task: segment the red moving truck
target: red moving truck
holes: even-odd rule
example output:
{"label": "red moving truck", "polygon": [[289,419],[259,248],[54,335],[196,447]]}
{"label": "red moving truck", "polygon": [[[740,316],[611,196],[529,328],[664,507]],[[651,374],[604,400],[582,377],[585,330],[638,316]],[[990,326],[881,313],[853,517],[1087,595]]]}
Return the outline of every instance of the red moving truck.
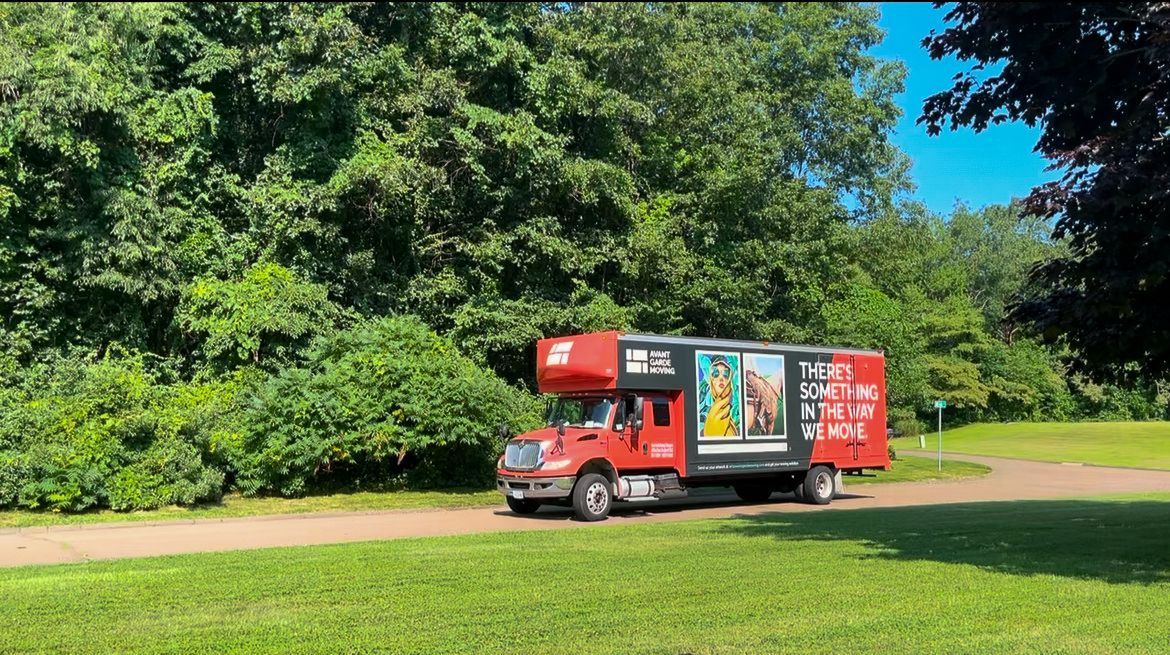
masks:
{"label": "red moving truck", "polygon": [[795,492],[811,503],[828,504],[841,487],[841,474],[859,473],[866,469],[889,469],[886,426],[884,355],[876,351],[774,344],[746,341],[603,332],[539,340],[537,347],[537,376],[540,392],[554,394],[546,427],[511,438],[497,466],[498,487],[515,513],[530,514],[544,504],[570,505],[582,521],[604,520],[615,501],[636,502],[684,496],[688,489],[703,486],[730,486],[745,501],[764,501],[774,492]]}

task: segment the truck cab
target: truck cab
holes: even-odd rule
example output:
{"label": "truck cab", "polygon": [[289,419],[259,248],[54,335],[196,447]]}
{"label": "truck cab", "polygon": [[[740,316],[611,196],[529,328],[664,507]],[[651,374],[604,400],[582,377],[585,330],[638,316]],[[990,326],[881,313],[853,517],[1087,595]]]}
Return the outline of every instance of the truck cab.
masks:
{"label": "truck cab", "polygon": [[[814,502],[828,502],[840,486],[840,472],[890,466],[885,448],[884,380],[882,376],[880,417],[872,406],[867,419],[883,423],[880,436],[867,437],[856,418],[842,426],[833,423],[807,443],[797,443],[795,413],[808,411],[784,393],[784,355],[767,344],[604,332],[541,340],[537,345],[537,379],[541,393],[553,394],[544,427],[510,438],[497,464],[497,486],[513,512],[530,515],[543,504],[571,505],[578,518],[589,521],[605,519],[615,502],[642,502],[686,495],[688,487],[731,486],[744,500],[764,501],[775,491],[791,491],[806,485]],[[828,389],[851,396],[853,404],[824,410],[830,416],[857,411],[857,393],[839,385]],[[843,371],[853,375],[863,372],[851,354]],[[836,369],[792,366],[790,373]],[[872,379],[871,360],[863,360],[861,366]],[[742,370],[745,362],[762,370]],[[712,425],[719,425],[719,434],[710,434]],[[848,431],[847,443],[837,441]],[[804,355],[788,355],[794,362]],[[759,380],[772,381],[761,388]],[[880,446],[880,457],[871,455]],[[722,396],[713,404],[712,394]]]}
{"label": "truck cab", "polygon": [[592,514],[607,514],[611,502],[616,498],[624,500],[661,498],[670,491],[682,496],[675,454],[682,436],[680,411],[668,392],[615,393],[616,392],[568,393],[557,396],[550,404],[545,427],[510,439],[499,461],[497,483],[512,510],[522,514],[534,512],[542,503],[571,504],[571,494],[579,479],[588,476],[601,477],[590,481],[594,488]]}

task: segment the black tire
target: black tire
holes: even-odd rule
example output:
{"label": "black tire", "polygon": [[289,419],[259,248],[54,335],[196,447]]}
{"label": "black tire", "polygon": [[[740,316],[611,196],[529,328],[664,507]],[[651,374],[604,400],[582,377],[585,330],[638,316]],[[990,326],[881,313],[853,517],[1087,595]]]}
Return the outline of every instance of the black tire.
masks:
{"label": "black tire", "polygon": [[506,497],[506,502],[511,511],[517,514],[523,515],[527,515],[535,513],[541,505],[538,501],[526,499],[518,499],[510,497]]}
{"label": "black tire", "polygon": [[608,515],[613,503],[613,492],[611,483],[602,475],[591,473],[580,477],[575,484],[572,496],[574,513],[579,520],[590,522],[604,520]]}
{"label": "black tire", "polygon": [[834,472],[828,467],[819,465],[812,468],[806,475],[803,486],[803,497],[806,502],[818,505],[828,504],[836,494],[836,483]]}
{"label": "black tire", "polygon": [[753,503],[759,503],[767,501],[773,493],[773,487],[767,482],[755,481],[757,482],[746,482],[733,485],[733,488],[737,496],[743,501]]}

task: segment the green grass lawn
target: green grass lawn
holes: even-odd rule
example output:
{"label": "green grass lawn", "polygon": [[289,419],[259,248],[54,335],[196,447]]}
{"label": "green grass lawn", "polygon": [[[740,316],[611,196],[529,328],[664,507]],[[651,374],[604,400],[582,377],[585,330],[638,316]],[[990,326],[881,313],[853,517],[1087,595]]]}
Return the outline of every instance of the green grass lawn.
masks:
{"label": "green grass lawn", "polygon": [[926,507],[787,513],[729,519],[449,537],[196,555],[0,570],[0,598],[4,599],[2,652],[301,653],[652,653],[661,655],[735,653],[1166,653],[1170,631],[1170,493],[1117,499],[1000,502]]}
{"label": "green grass lawn", "polygon": [[[944,451],[1060,462],[1075,462],[1104,465],[1170,469],[1170,422],[1116,422],[1112,423],[1036,423],[974,424],[943,432]],[[917,437],[895,440],[895,447],[901,449],[917,446]],[[927,450],[937,449],[937,435],[931,433],[927,438]]]}
{"label": "green grass lawn", "polygon": [[[128,512],[99,511],[76,514],[66,514],[17,510],[0,511],[0,528],[6,528],[132,521],[155,521],[230,518],[252,516],[317,512],[340,512],[435,508],[452,508],[497,505],[502,504],[502,497],[494,490],[454,490],[450,491],[400,491],[339,493],[292,499],[274,497],[250,498],[233,494],[226,496],[221,504],[182,507],[174,506],[150,511]],[[847,478],[848,485],[969,477],[986,474],[990,469],[982,465],[963,462],[946,461],[942,472],[937,471],[934,462],[915,457],[907,457],[893,463],[893,470],[879,473],[877,477]]]}
{"label": "green grass lawn", "polygon": [[990,467],[976,463],[944,459],[941,472],[938,468],[937,460],[923,456],[907,455],[899,455],[899,459],[893,460],[891,471],[877,471],[874,477],[866,477],[844,476],[846,486],[879,483],[925,481],[932,480],[948,480],[982,476],[992,471]]}

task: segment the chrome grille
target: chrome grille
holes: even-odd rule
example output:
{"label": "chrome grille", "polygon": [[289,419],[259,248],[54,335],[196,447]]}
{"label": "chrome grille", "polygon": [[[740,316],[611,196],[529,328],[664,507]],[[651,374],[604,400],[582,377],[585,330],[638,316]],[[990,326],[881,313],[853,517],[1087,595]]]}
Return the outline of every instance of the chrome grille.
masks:
{"label": "chrome grille", "polygon": [[514,441],[507,444],[505,452],[505,468],[512,469],[534,469],[540,464],[541,444],[537,441]]}

